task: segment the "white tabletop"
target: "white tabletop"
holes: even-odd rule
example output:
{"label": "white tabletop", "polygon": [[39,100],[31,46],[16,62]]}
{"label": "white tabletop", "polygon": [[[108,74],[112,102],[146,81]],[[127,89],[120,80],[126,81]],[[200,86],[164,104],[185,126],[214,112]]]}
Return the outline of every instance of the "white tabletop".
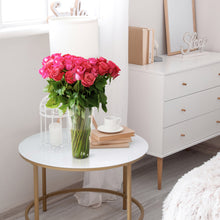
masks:
{"label": "white tabletop", "polygon": [[57,169],[73,170],[74,171],[93,170],[106,169],[124,165],[129,163],[134,162],[142,157],[147,153],[148,149],[148,144],[144,139],[137,135],[133,137],[129,148],[120,148],[98,149],[90,149],[90,154],[88,158],[83,159],[79,159],[73,158],[71,146],[69,145],[62,148],[58,147],[45,146],[41,145],[41,141],[40,134],[36,134],[27,138],[19,144],[19,152],[22,157],[31,163],[43,167]]}

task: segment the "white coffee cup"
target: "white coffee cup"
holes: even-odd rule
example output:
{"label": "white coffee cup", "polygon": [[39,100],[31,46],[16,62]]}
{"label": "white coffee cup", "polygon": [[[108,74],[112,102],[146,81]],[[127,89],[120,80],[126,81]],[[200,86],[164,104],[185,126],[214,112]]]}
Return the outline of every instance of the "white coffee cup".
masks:
{"label": "white coffee cup", "polygon": [[114,131],[120,128],[121,119],[120,117],[112,116],[106,116],[104,119],[104,126],[105,130],[112,131]]}

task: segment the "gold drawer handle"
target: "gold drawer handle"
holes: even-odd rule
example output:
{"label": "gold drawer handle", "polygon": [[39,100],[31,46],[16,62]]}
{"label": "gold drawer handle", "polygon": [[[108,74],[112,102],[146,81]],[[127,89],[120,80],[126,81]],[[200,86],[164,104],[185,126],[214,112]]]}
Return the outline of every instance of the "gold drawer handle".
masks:
{"label": "gold drawer handle", "polygon": [[185,134],[182,134],[179,136],[184,137],[185,137]]}
{"label": "gold drawer handle", "polygon": [[220,100],[220,97],[216,98],[219,100]]}
{"label": "gold drawer handle", "polygon": [[181,109],[182,112],[186,112],[186,109]]}
{"label": "gold drawer handle", "polygon": [[182,83],[183,86],[187,86],[187,83]]}
{"label": "gold drawer handle", "polygon": [[216,123],[220,123],[220,121],[216,121]]}
{"label": "gold drawer handle", "polygon": [[220,76],[220,72],[218,75]]}

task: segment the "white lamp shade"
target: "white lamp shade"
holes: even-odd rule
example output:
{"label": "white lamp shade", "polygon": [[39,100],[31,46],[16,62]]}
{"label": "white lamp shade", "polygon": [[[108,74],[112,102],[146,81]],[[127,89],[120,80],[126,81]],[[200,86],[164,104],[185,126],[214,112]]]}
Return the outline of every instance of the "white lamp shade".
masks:
{"label": "white lamp shade", "polygon": [[49,28],[50,50],[51,54],[56,53],[68,54],[85,57],[86,58],[95,57],[99,57],[99,50],[98,27],[98,23],[97,19],[84,16],[72,16],[70,17],[57,17],[49,19]]}

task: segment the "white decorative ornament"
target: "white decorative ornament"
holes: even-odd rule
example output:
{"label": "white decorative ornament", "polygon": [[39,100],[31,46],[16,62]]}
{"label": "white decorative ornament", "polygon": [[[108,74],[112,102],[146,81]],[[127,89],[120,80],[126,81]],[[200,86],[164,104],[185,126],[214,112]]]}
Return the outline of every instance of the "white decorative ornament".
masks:
{"label": "white decorative ornament", "polygon": [[40,127],[41,141],[41,145],[45,147],[53,147],[50,149],[56,150],[60,147],[67,146],[70,142],[70,136],[68,131],[69,125],[69,117],[67,111],[64,115],[60,115],[60,110],[57,108],[51,109],[53,108],[48,108],[47,109],[46,104],[49,100],[48,95],[41,100],[39,111],[40,109]]}
{"label": "white decorative ornament", "polygon": [[57,10],[58,6],[59,8],[61,4],[60,2],[55,2],[51,3],[51,6],[50,7],[52,11],[56,17],[60,16],[60,14]]}
{"label": "white decorative ornament", "polygon": [[154,41],[154,45],[155,55],[158,56],[159,45],[157,41],[155,39]]}
{"label": "white decorative ornament", "polygon": [[87,16],[88,15],[87,11],[81,9],[81,1],[80,0],[76,0],[75,3],[75,7],[70,9],[71,13],[71,16]]}
{"label": "white decorative ornament", "polygon": [[52,12],[53,12],[56,17],[65,16],[88,16],[87,11],[81,9],[81,2],[80,0],[76,0],[73,8],[72,9],[71,7],[69,12],[60,12],[56,9],[59,8],[61,5],[61,3],[57,1],[58,2],[52,2],[50,7]]}
{"label": "white decorative ornament", "polygon": [[206,45],[208,40],[206,39],[208,38],[200,38],[199,40],[198,35],[196,32],[192,33],[186,32],[183,37],[183,41],[188,45],[188,48],[184,51],[183,47],[182,49],[181,47],[181,53],[184,55],[188,54],[191,50],[199,49],[201,52],[205,47]]}

